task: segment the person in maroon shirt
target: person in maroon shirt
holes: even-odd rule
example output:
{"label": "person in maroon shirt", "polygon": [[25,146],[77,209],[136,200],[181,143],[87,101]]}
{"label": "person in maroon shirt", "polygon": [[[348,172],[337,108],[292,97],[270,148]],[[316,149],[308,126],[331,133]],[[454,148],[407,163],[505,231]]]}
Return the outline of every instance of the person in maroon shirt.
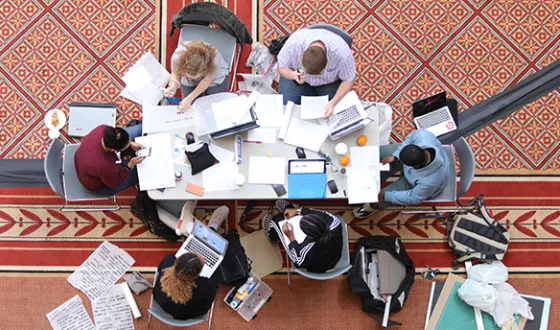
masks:
{"label": "person in maroon shirt", "polygon": [[96,191],[109,195],[113,195],[127,188],[138,184],[138,178],[136,165],[142,162],[143,157],[133,157],[127,161],[126,160],[120,161],[117,152],[121,152],[130,147],[135,152],[143,147],[139,144],[132,141],[137,137],[142,135],[141,125],[137,125],[125,128],[113,127],[105,125],[100,125],[94,129],[85,137],[77,151],[75,157],[75,166],[80,183],[89,190]]}

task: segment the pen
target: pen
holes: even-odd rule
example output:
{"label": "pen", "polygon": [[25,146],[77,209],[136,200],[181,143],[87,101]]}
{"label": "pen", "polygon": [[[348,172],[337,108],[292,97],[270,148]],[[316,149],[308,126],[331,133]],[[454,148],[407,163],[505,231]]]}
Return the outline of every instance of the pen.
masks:
{"label": "pen", "polygon": [[253,143],[260,144],[263,142],[261,141],[257,141],[245,140],[242,142],[249,143]]}
{"label": "pen", "polygon": [[300,71],[301,70],[297,69],[298,77],[298,83],[300,80],[300,74],[299,76]]}
{"label": "pen", "polygon": [[174,136],[181,139],[185,140],[185,138],[184,138],[178,134],[176,133],[175,132]]}

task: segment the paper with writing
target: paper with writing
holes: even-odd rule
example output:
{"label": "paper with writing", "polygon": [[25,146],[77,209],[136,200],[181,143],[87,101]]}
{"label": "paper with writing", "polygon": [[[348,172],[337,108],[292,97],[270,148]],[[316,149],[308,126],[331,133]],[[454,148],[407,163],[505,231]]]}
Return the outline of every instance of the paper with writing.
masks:
{"label": "paper with writing", "polygon": [[302,218],[302,216],[295,216],[287,220],[283,220],[278,223],[279,228],[282,233],[287,246],[291,242],[283,231],[283,228],[284,224],[289,223],[292,225],[293,229],[294,237],[298,244],[304,243],[303,242],[307,236],[301,229],[300,224],[300,222]]}
{"label": "paper with writing", "polygon": [[135,142],[139,143],[145,147],[151,147],[151,156],[145,157],[141,164],[137,164],[137,168],[140,190],[142,191],[154,189],[174,187],[176,184],[174,174],[173,155],[172,153],[171,138],[169,133],[161,133],[157,134],[152,134],[136,138]]}
{"label": "paper with writing", "polygon": [[284,184],[286,175],[286,159],[281,157],[269,157],[251,156],[249,162],[249,177],[248,182],[255,184]]}
{"label": "paper with writing", "polygon": [[347,168],[347,174],[348,204],[357,204],[374,202],[378,202],[378,184],[375,179],[377,175],[373,172],[376,172],[370,167],[356,167],[352,166]]}
{"label": "paper with writing", "polygon": [[92,304],[94,319],[96,326],[96,330],[134,330],[133,320],[130,308],[125,294],[122,289],[121,285],[114,285],[104,295],[95,300]]}
{"label": "paper with writing", "polygon": [[325,108],[329,101],[329,97],[327,95],[323,96],[301,96],[301,108],[300,119],[314,119],[323,118],[325,114]]}
{"label": "paper with writing", "polygon": [[46,315],[53,330],[96,330],[90,317],[87,312],[79,295],[76,295]]}
{"label": "paper with writing", "polygon": [[190,111],[180,112],[177,105],[155,106],[148,104],[143,104],[142,117],[143,115],[142,126],[142,133],[166,132],[180,128],[195,126],[194,112]]}
{"label": "paper with writing", "polygon": [[317,152],[328,136],[328,129],[326,126],[308,121],[301,120],[297,118],[291,118],[287,132],[284,141],[287,144],[308,149],[312,151]]}

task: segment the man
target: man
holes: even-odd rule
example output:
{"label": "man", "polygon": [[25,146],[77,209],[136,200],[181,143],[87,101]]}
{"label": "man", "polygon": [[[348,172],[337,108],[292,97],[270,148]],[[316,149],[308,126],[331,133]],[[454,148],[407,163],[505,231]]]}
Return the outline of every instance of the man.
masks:
{"label": "man", "polygon": [[382,189],[378,196],[380,202],[374,204],[370,203],[359,206],[353,209],[354,216],[358,218],[366,218],[378,210],[393,205],[416,205],[436,196],[443,191],[449,179],[449,162],[455,160],[448,160],[440,142],[434,134],[426,130],[416,130],[409,135],[403,143],[384,146],[380,147],[380,156],[382,164],[391,164],[392,170],[401,171],[401,177],[393,183]]}
{"label": "man", "polygon": [[341,36],[324,29],[302,29],[292,33],[278,54],[279,71],[280,75],[279,86],[279,94],[283,95],[284,104],[291,101],[297,104],[301,104],[301,96],[316,96],[329,95],[329,101],[325,108],[325,117],[329,117],[333,114],[335,105],[352,89],[356,73],[356,68],[351,49]]}
{"label": "man", "polygon": [[76,152],[75,159],[75,166],[80,183],[87,189],[109,195],[113,195],[127,188],[138,184],[138,178],[137,171],[135,166],[143,161],[143,157],[134,156],[128,161],[121,161],[117,155],[117,152],[125,151],[129,147],[134,151],[141,149],[142,145],[131,141],[141,135],[141,125],[132,126],[125,129],[121,128],[104,125],[100,125],[91,131],[85,138]]}

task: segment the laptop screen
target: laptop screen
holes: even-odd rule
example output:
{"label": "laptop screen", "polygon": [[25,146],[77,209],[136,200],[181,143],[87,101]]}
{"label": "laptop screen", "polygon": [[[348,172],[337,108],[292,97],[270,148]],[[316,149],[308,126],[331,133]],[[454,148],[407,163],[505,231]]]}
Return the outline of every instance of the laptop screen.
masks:
{"label": "laptop screen", "polygon": [[427,98],[417,101],[412,104],[413,108],[413,113],[414,117],[418,117],[429,113],[444,107],[448,104],[447,103],[446,93],[444,90],[443,92],[430,96]]}
{"label": "laptop screen", "polygon": [[225,250],[227,246],[227,241],[219,235],[219,234],[203,224],[199,221],[195,221],[195,225],[193,231],[193,235],[198,239],[205,243],[214,250],[220,254],[225,254]]}
{"label": "laptop screen", "polygon": [[317,173],[319,174],[326,173],[326,161],[324,160],[314,159],[316,160],[289,160],[289,174],[312,174]]}

